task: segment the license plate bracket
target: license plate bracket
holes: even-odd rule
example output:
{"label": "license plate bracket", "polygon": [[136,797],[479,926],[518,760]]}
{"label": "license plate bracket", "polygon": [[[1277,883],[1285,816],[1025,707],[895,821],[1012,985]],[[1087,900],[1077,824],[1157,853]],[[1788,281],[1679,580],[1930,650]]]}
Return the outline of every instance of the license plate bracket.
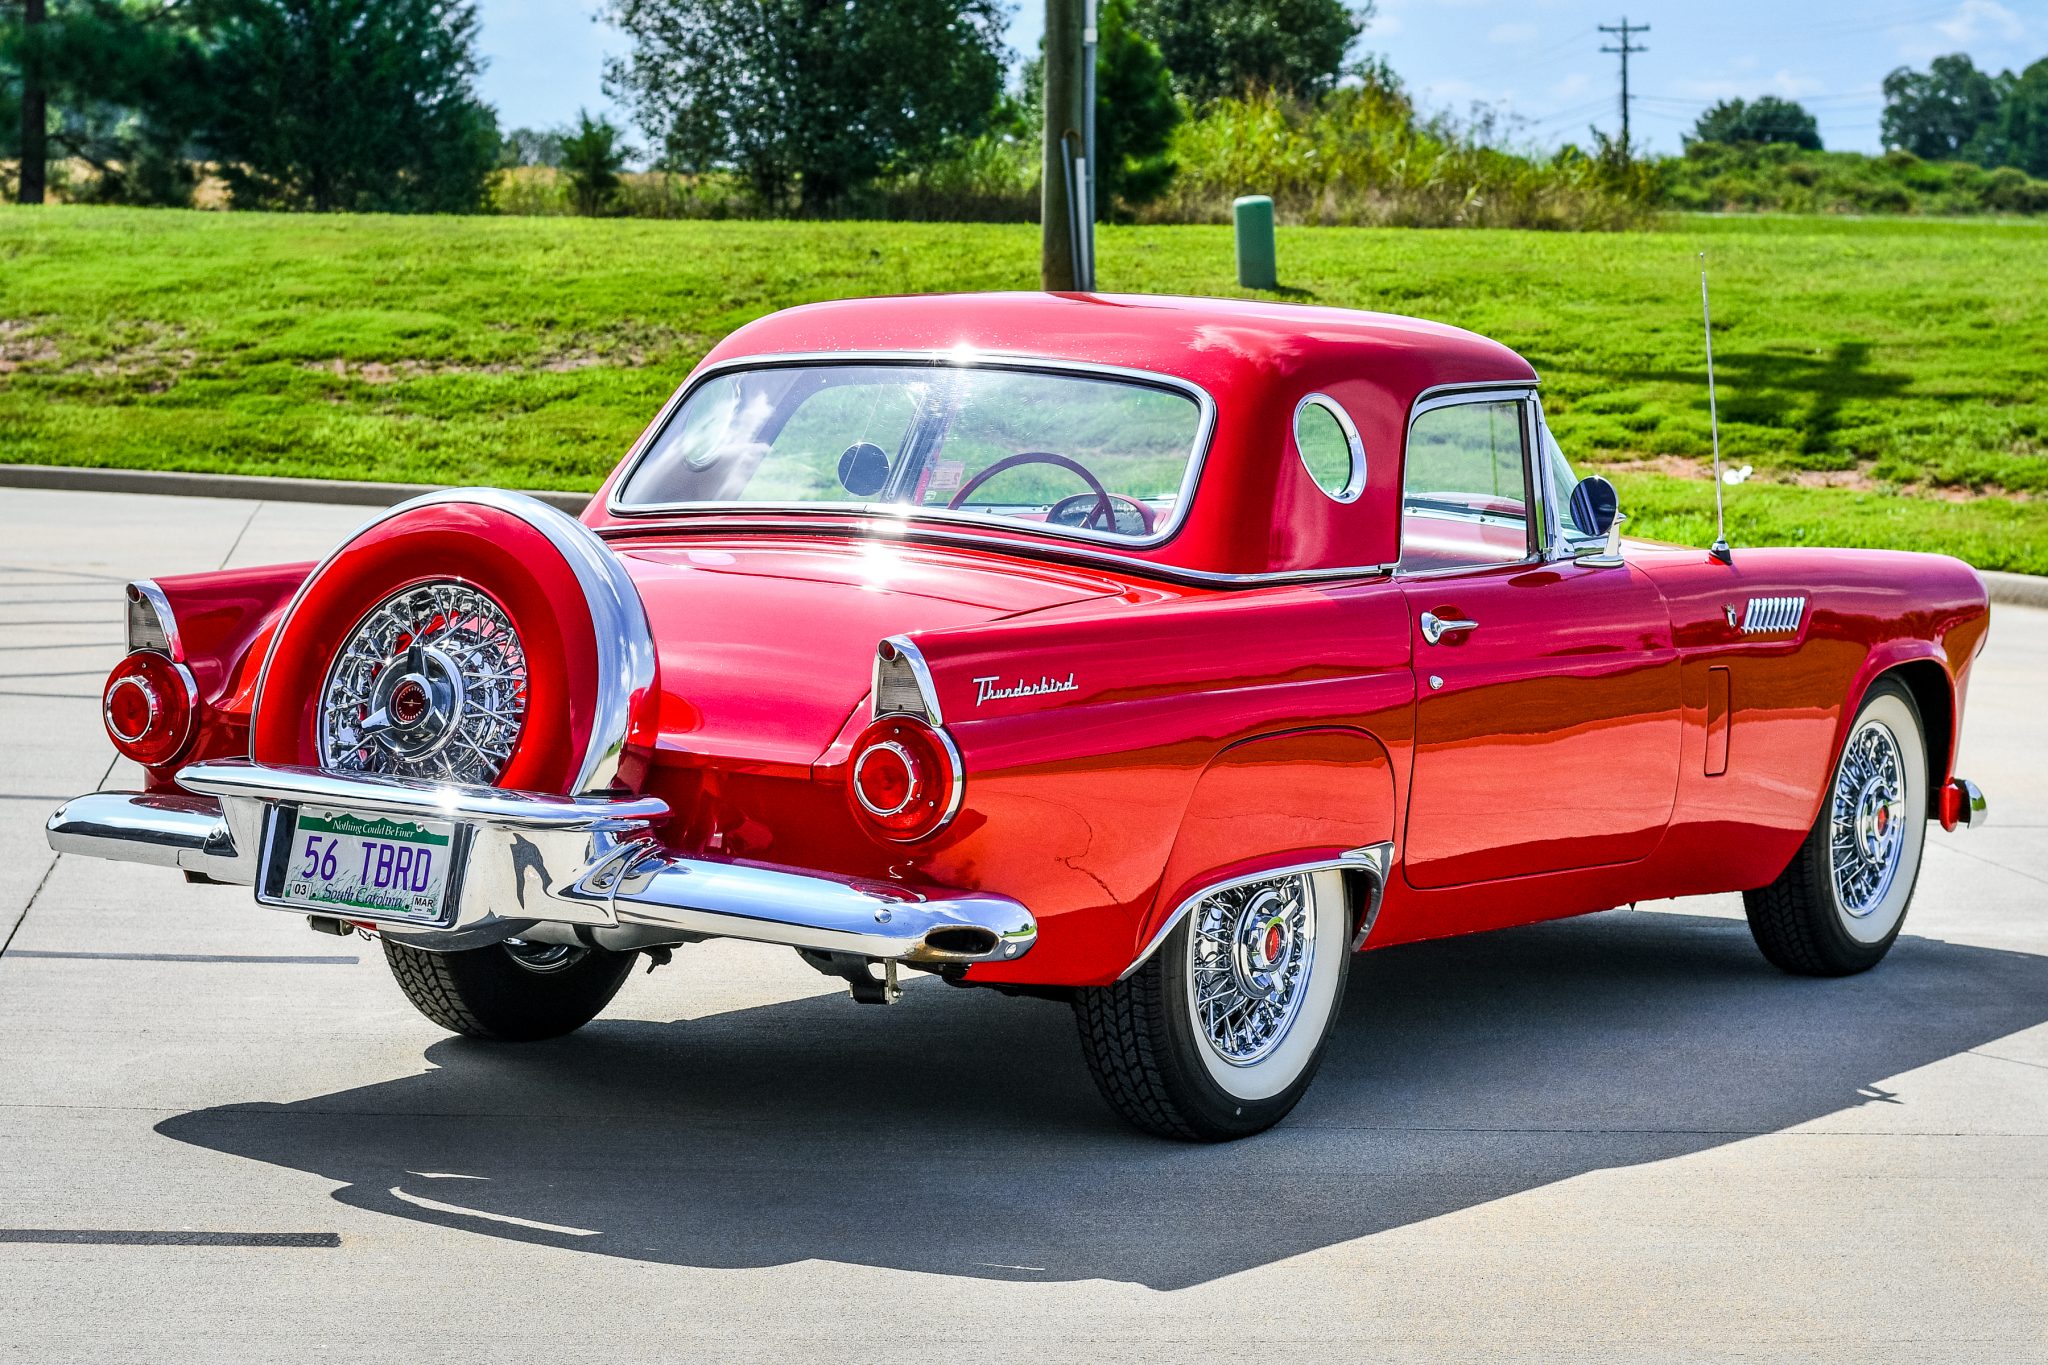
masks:
{"label": "license plate bracket", "polygon": [[453,923],[473,830],[463,823],[374,814],[311,805],[277,804],[268,812],[256,899],[266,905],[306,913],[373,922],[444,928]]}

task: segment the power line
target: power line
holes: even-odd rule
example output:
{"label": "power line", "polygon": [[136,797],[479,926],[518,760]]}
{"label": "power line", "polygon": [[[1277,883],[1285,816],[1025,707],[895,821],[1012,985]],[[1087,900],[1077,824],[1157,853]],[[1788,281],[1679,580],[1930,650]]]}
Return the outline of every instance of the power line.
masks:
{"label": "power line", "polygon": [[1619,35],[1619,46],[1603,46],[1600,50],[1604,53],[1612,53],[1620,55],[1620,80],[1621,148],[1624,159],[1628,157],[1630,145],[1630,101],[1628,71],[1629,55],[1648,51],[1645,47],[1630,45],[1631,35],[1650,32],[1649,25],[1631,26],[1624,16],[1618,25],[1597,25],[1598,32]]}
{"label": "power line", "polygon": [[1589,30],[1578,30],[1566,38],[1532,53],[1517,56],[1496,66],[1480,70],[1466,78],[1475,82],[1485,82],[1495,78],[1550,65],[1577,48],[1589,34]]}

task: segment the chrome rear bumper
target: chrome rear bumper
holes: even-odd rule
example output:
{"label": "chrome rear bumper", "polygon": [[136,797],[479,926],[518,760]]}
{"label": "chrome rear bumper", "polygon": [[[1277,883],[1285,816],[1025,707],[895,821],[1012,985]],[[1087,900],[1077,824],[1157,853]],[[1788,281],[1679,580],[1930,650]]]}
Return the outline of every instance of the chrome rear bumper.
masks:
{"label": "chrome rear bumper", "polygon": [[440,925],[366,919],[388,936],[429,949],[458,950],[520,937],[579,942],[624,950],[701,937],[725,937],[922,965],[1015,959],[1035,942],[1036,922],[1025,906],[1002,896],[915,887],[760,864],[680,857],[667,852],[648,833],[669,811],[657,797],[575,798],[233,761],[190,764],[178,778],[194,796],[104,792],[77,797],[52,814],[46,828],[55,851],[184,869],[223,882],[258,885],[267,830],[281,809],[307,804],[356,812],[460,822],[473,831],[449,915]]}

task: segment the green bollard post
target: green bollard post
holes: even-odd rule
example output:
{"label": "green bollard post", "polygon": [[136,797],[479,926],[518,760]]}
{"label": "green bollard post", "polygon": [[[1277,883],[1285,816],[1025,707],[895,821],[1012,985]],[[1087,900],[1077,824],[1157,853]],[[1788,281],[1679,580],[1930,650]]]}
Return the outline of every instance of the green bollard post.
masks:
{"label": "green bollard post", "polygon": [[1271,290],[1278,289],[1273,202],[1267,195],[1237,197],[1233,204],[1234,229],[1238,283],[1245,288]]}

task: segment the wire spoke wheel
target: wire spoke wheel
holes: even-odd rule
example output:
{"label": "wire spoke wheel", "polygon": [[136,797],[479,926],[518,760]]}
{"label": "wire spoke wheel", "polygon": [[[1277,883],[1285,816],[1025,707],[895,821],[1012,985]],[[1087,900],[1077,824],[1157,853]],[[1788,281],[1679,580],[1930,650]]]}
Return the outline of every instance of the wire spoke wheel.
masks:
{"label": "wire spoke wheel", "polygon": [[1873,684],[1855,715],[1806,837],[1771,884],[1743,892],[1745,910],[1754,939],[1767,959],[1785,971],[1800,975],[1837,976],[1867,970],[1883,958],[1901,929],[1920,869],[1931,808],[1930,789],[1939,778],[1939,759],[1930,760],[1927,730],[1915,697],[1900,679],[1885,677]]}
{"label": "wire spoke wheel", "polygon": [[1881,720],[1866,720],[1849,739],[1830,797],[1830,865],[1841,907],[1846,914],[1859,918],[1870,915],[1885,897],[1900,866],[1906,831],[1903,764],[1897,738]]}
{"label": "wire spoke wheel", "polygon": [[1226,890],[1203,901],[1194,909],[1189,939],[1191,992],[1197,1020],[1208,1046],[1222,1059],[1236,1066],[1250,1065],[1269,1055],[1285,1036],[1300,1007],[1315,950],[1303,878],[1293,877]]}
{"label": "wire spoke wheel", "polygon": [[1103,1097],[1129,1121],[1160,1136],[1205,1141],[1228,1141],[1264,1130],[1282,1119],[1304,1095],[1323,1054],[1343,995],[1357,910],[1339,870],[1327,868],[1280,874],[1218,887],[1188,905],[1148,957],[1112,985],[1081,989],[1074,1000],[1084,1054]]}
{"label": "wire spoke wheel", "polygon": [[324,681],[319,704],[318,743],[323,766],[334,770],[378,773],[486,785],[495,781],[508,765],[527,717],[528,663],[522,642],[503,608],[486,593],[457,580],[434,580],[409,586],[373,607],[347,636]]}

